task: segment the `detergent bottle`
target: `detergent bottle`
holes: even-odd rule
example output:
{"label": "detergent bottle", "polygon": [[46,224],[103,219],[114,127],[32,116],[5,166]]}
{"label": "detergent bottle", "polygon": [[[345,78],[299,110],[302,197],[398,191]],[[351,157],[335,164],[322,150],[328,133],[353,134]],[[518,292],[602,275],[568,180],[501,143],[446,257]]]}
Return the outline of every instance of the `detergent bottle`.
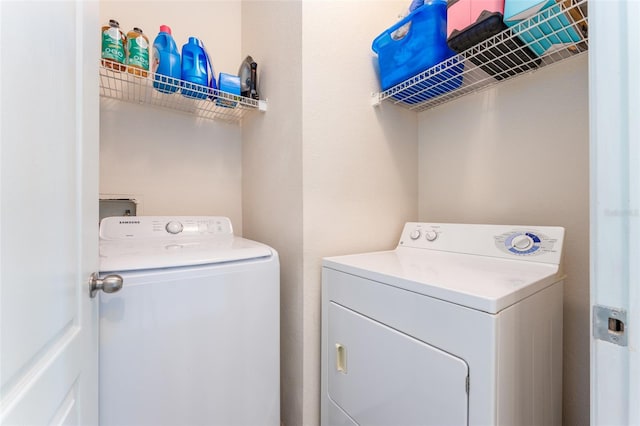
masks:
{"label": "detergent bottle", "polygon": [[128,72],[135,75],[143,77],[147,77],[149,68],[149,42],[147,37],[143,33],[142,29],[135,27],[127,33],[127,58]]}
{"label": "detergent bottle", "polygon": [[161,24],[159,33],[155,38],[153,46],[153,64],[154,78],[153,87],[157,90],[163,93],[172,93],[177,91],[180,86],[181,69],[180,56],[175,42],[172,36],[170,27]]}
{"label": "detergent bottle", "polygon": [[120,29],[118,21],[111,19],[108,25],[103,26],[101,30],[102,46],[101,59],[102,57],[102,65],[106,67],[120,72],[126,69],[125,61],[126,57],[125,51],[126,41],[126,37]]}
{"label": "detergent bottle", "polygon": [[202,43],[196,37],[189,37],[188,42],[182,48],[181,78],[182,92],[183,96],[192,98],[205,99],[209,94],[208,85],[209,87],[208,61],[207,56]]}

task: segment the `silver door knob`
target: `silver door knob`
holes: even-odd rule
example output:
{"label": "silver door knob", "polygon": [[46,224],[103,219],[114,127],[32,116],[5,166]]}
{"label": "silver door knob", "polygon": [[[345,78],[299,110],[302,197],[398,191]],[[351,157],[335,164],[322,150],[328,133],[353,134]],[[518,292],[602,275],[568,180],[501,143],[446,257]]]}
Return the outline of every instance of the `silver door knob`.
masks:
{"label": "silver door knob", "polygon": [[119,275],[108,275],[103,278],[99,278],[97,273],[93,273],[90,278],[89,285],[90,283],[90,297],[94,298],[98,290],[102,290],[106,293],[113,293],[119,291],[123,286],[123,278]]}

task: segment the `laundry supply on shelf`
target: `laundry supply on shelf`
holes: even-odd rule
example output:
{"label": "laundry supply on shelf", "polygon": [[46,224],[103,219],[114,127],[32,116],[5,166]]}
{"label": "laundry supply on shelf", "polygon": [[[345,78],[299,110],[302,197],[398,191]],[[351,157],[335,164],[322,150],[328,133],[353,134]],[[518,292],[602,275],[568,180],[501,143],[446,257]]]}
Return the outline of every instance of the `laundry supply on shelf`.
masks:
{"label": "laundry supply on shelf", "polygon": [[241,89],[241,95],[244,97],[249,97],[253,99],[259,99],[257,88],[257,64],[249,54],[241,64],[238,71],[238,76],[240,77]]}
{"label": "laundry supply on shelf", "polygon": [[563,49],[568,45],[572,45],[582,40],[582,36],[578,30],[583,29],[574,25],[572,16],[563,12],[563,5],[555,0],[505,0],[504,23],[525,43],[539,56],[558,50]]}
{"label": "laundry supply on shelf", "polygon": [[[505,0],[449,0],[447,12],[447,42],[450,48],[460,53],[508,29],[503,20]],[[470,55],[466,58],[490,75],[499,80],[536,68],[540,61],[532,50],[527,47],[519,38],[514,36],[509,33],[509,37],[503,39],[500,43],[490,44],[480,53]]]}
{"label": "laundry supply on shelf", "polygon": [[257,90],[257,63],[252,61],[251,66],[251,75],[250,96],[253,99],[259,100],[259,96]]}
{"label": "laundry supply on shelf", "polygon": [[147,78],[149,69],[149,41],[146,35],[143,34],[143,30],[135,26],[133,29],[127,33],[127,58],[126,63],[128,67],[128,72],[135,75]]}
{"label": "laundry supply on shelf", "polygon": [[[238,97],[232,95],[232,99],[238,100],[241,93],[241,86],[240,77],[233,75],[220,72],[219,78],[218,80],[220,92],[225,92],[234,95],[238,95]],[[238,105],[234,100],[228,99],[228,97],[223,95],[222,97],[218,96],[216,100],[216,105],[230,108],[234,108]]]}
{"label": "laundry supply on shelf", "polygon": [[110,19],[107,25],[102,26],[101,31],[102,46],[101,50],[102,65],[106,67],[120,72],[126,69],[125,61],[126,57],[125,49],[127,40],[125,35],[121,30],[118,22],[114,19]]}
{"label": "laundry supply on shelf", "polygon": [[501,18],[504,13],[504,6],[505,0],[448,0],[447,9],[447,35],[449,38],[454,31],[462,32],[478,21],[483,12],[499,13]]}
{"label": "laundry supply on shelf", "polygon": [[157,90],[163,93],[173,93],[177,91],[180,86],[181,68],[180,54],[178,51],[175,41],[172,36],[170,27],[165,25],[161,25],[159,33],[154,41],[153,48],[153,66],[154,78],[153,87]]}
{"label": "laundry supply on shelf", "polygon": [[[378,36],[373,42],[372,47],[373,51],[378,54],[379,73],[382,90],[386,90],[438,64],[447,61],[442,67],[437,74],[399,92],[393,97],[407,103],[418,103],[458,88],[462,83],[462,72],[464,68],[464,63],[456,57],[456,53],[448,47],[446,40],[447,0],[430,0]],[[393,34],[399,29],[410,23],[406,35],[399,39],[395,38]]]}
{"label": "laundry supply on shelf", "polygon": [[181,91],[183,96],[191,98],[204,99],[208,97],[209,93],[209,80],[208,59],[201,41],[194,37],[189,37],[188,41],[182,48],[181,77]]}

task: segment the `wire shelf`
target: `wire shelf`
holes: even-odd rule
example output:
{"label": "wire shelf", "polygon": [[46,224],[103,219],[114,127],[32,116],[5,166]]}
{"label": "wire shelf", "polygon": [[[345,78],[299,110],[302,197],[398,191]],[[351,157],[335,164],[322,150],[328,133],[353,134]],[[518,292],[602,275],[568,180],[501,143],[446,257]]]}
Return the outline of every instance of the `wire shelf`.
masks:
{"label": "wire shelf", "polygon": [[[267,105],[266,101],[243,97],[181,80],[174,79],[161,75],[156,75],[151,72],[145,77],[128,72],[126,66],[118,64],[122,72],[110,68],[108,63],[100,63],[100,96],[132,103],[149,105],[193,115],[205,119],[238,123],[248,111],[256,110],[266,111]],[[140,70],[132,69],[137,74]],[[154,88],[154,83],[160,90]]]}
{"label": "wire shelf", "polygon": [[384,100],[414,111],[423,111],[435,107],[510,79],[588,52],[588,37],[587,0],[558,0],[557,4],[507,29],[420,73],[385,91],[373,94],[372,104],[378,105]]}

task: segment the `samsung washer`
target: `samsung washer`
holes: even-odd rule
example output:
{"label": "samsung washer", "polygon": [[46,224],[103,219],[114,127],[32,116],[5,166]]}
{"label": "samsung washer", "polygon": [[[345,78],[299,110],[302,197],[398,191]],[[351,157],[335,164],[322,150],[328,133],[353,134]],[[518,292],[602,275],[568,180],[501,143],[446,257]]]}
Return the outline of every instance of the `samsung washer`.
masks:
{"label": "samsung washer", "polygon": [[412,425],[503,425],[562,425],[562,322],[563,278],[560,267],[564,230],[560,227],[406,223],[396,250],[326,258],[323,262],[322,281],[322,336],[321,419],[323,425]]}
{"label": "samsung washer", "polygon": [[229,219],[224,217],[159,217],[129,216],[104,218],[100,227],[100,258],[102,274],[120,274],[124,280],[123,288],[114,294],[100,293],[99,392],[100,426],[123,425],[249,425],[280,426],[279,353],[279,260],[275,250],[263,244],[235,236]]}

